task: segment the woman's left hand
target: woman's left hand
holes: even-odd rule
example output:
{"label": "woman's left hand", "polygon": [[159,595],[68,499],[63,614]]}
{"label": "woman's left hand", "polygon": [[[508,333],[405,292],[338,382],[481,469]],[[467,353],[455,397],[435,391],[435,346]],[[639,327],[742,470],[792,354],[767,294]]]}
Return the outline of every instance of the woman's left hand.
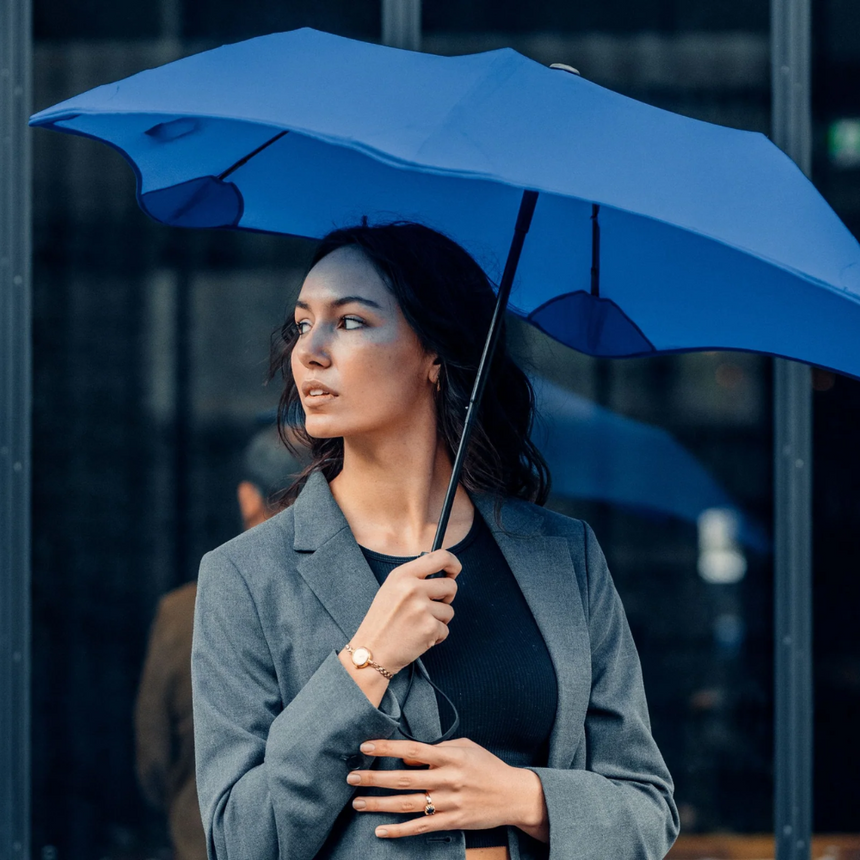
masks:
{"label": "woman's left hand", "polygon": [[[460,738],[432,745],[403,740],[373,740],[361,745],[361,751],[372,756],[398,757],[409,765],[429,764],[429,770],[360,770],[351,772],[346,779],[351,785],[380,787],[405,792],[386,796],[355,796],[352,807],[361,812],[417,813],[418,817],[399,824],[380,824],[375,835],[386,838],[409,836],[440,830],[459,829],[480,830],[508,824],[517,826],[536,838],[547,841],[547,814],[540,778],[531,770],[512,767],[470,739]],[[426,795],[430,795],[436,813],[425,815]]]}

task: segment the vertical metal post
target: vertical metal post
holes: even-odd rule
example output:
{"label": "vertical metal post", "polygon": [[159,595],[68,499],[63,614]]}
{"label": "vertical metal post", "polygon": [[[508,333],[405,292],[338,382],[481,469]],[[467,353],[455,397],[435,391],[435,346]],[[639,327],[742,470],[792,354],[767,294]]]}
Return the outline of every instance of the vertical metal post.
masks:
{"label": "vertical metal post", "polygon": [[421,47],[421,0],[382,0],[381,10],[382,16],[382,44],[415,51],[419,51]]}
{"label": "vertical metal post", "polygon": [[30,142],[27,121],[31,106],[31,0],[0,0],[0,860],[23,860],[30,857],[30,412],[31,408],[30,175]]}
{"label": "vertical metal post", "polygon": [[[812,814],[812,724],[813,715],[812,664],[811,480],[812,456],[812,390],[809,366],[776,358],[774,365],[775,556],[775,775],[774,811],[777,860],[808,860],[811,856]],[[771,0],[772,96],[772,138],[809,176],[811,165],[810,53],[811,33],[810,0]]]}
{"label": "vertical metal post", "polygon": [[181,269],[178,271],[173,341],[175,346],[174,357],[175,367],[173,417],[173,473],[175,537],[174,548],[174,587],[186,582],[196,566],[190,555],[192,521],[191,466],[193,409],[192,398],[192,340],[193,310],[192,279],[189,274],[195,255],[183,253]]}

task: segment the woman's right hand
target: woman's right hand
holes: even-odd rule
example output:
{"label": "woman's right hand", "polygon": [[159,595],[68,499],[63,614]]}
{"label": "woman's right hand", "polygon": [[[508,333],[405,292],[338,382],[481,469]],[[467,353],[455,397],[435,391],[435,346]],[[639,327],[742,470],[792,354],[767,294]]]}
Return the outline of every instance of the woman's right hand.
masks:
{"label": "woman's right hand", "polygon": [[[462,567],[458,559],[447,550],[441,549],[421,556],[393,569],[383,582],[352,641],[355,647],[363,646],[370,649],[375,661],[394,674],[422,655],[431,647],[443,641],[448,635],[448,624],[455,613],[451,605],[457,591],[456,578]],[[428,575],[444,571],[445,577],[427,579]]]}

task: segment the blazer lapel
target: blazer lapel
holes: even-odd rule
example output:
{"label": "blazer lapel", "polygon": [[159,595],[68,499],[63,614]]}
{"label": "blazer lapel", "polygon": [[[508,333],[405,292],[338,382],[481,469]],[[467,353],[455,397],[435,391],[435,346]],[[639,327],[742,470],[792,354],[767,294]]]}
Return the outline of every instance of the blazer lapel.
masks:
{"label": "blazer lapel", "polygon": [[294,511],[295,533],[293,547],[300,555],[297,561],[297,570],[348,639],[353,636],[367,612],[379,586],[351,532],[347,521],[333,497],[323,473],[313,472],[293,505]]}
{"label": "blazer lapel", "polygon": [[[295,529],[293,548],[300,554],[296,569],[344,634],[344,644],[350,641],[363,620],[380,587],[351,531],[348,523],[332,494],[325,476],[320,472],[313,472],[293,505]],[[416,737],[430,739],[441,735],[439,714],[434,689],[416,671],[405,708],[407,730]],[[401,706],[409,683],[409,668],[396,673],[389,685],[389,690]]]}
{"label": "blazer lapel", "polygon": [[568,543],[564,537],[543,535],[541,509],[520,500],[508,499],[502,507],[502,527],[495,521],[494,499],[490,494],[478,493],[470,497],[489,526],[521,589],[543,637],[551,658],[557,679],[558,697],[556,717],[550,737],[548,766],[565,768],[570,765],[579,742],[589,699],[591,681],[590,648],[586,622]]}

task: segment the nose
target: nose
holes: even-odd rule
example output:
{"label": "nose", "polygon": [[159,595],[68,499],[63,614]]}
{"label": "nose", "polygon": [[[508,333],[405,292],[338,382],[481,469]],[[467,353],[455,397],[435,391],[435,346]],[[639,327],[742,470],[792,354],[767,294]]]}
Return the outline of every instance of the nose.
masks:
{"label": "nose", "polygon": [[326,330],[326,326],[318,323],[312,327],[310,331],[298,339],[294,348],[294,352],[304,366],[309,367],[325,367],[330,365],[331,361],[328,349],[328,334]]}

